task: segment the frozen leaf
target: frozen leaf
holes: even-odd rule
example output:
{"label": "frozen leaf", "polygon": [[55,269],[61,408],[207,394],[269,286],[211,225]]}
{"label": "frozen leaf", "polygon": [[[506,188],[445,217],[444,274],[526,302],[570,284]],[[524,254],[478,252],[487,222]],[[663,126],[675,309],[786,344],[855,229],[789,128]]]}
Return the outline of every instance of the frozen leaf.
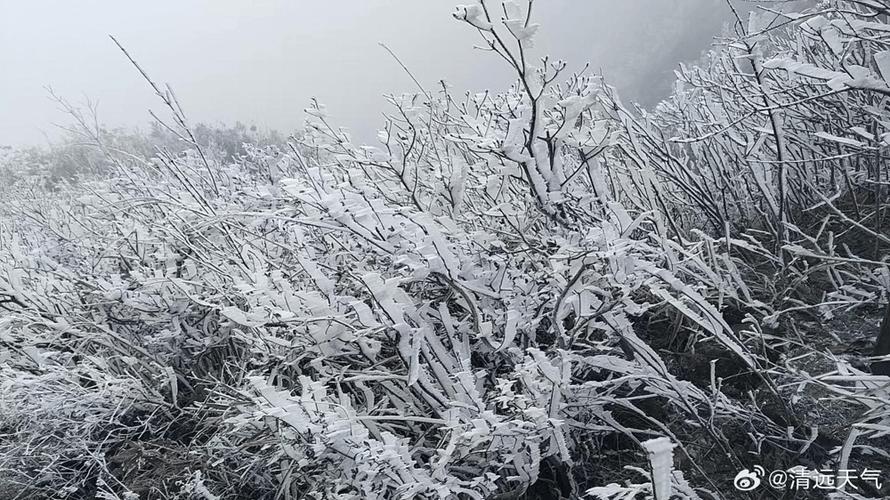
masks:
{"label": "frozen leaf", "polygon": [[890,50],[883,50],[875,53],[874,58],[880,72],[881,76],[885,82],[890,83]]}
{"label": "frozen leaf", "polygon": [[220,310],[220,313],[225,317],[239,325],[247,327],[258,327],[264,325],[268,320],[264,314],[259,312],[247,313],[234,306],[229,306]]}

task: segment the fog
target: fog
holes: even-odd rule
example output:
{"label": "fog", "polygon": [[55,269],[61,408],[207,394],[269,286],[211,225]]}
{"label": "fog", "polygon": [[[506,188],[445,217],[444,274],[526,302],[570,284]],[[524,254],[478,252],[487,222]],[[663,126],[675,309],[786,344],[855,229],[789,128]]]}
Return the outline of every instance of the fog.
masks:
{"label": "fog", "polygon": [[[335,122],[353,130],[360,138],[371,137],[386,106],[382,94],[412,90],[413,82],[378,42],[386,43],[426,86],[445,78],[457,91],[504,87],[510,83],[510,73],[494,55],[473,49],[479,35],[451,17],[456,0],[340,0],[333,2],[294,0],[267,0],[252,2],[220,0],[125,2],[106,0],[61,1],[34,0],[24,1],[0,0],[0,145],[38,144],[59,137],[58,125],[71,122],[49,97],[47,87],[73,103],[98,102],[99,119],[108,126],[145,126],[150,119],[148,110],[164,111],[152,91],[108,37],[112,33],[155,80],[172,85],[191,122],[244,123],[286,132],[299,128],[309,99],[314,96],[326,104]],[[549,54],[579,68],[588,62],[618,88],[625,99],[651,105],[667,93],[677,62],[697,59],[729,16],[729,10],[721,0],[541,0],[535,4],[537,20],[543,24],[537,40],[537,55]]]}

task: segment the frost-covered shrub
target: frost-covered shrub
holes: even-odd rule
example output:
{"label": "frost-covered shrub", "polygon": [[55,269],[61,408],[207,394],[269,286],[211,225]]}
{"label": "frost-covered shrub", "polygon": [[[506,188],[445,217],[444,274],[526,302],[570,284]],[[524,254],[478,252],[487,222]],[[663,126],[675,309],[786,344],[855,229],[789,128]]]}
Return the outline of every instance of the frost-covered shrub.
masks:
{"label": "frost-covered shrub", "polygon": [[[0,225],[0,366],[7,405],[0,415],[21,437],[0,443],[1,461],[24,449],[25,470],[43,470],[46,488],[77,494],[182,498],[574,498],[585,493],[605,499],[670,493],[690,498],[733,490],[724,469],[749,466],[748,452],[802,453],[814,442],[786,400],[788,384],[816,382],[779,364],[761,320],[776,315],[775,305],[751,273],[750,255],[769,263],[782,259],[765,243],[745,237],[728,224],[716,231],[700,227],[702,213],[675,179],[665,176],[664,156],[637,117],[618,105],[614,92],[590,74],[564,74],[566,64],[543,59],[539,68],[526,59],[538,26],[531,22],[531,2],[483,3],[459,7],[455,13],[516,71],[517,82],[503,92],[455,95],[446,86],[393,97],[377,146],[357,145],[313,102],[304,133],[285,144],[245,144],[232,156],[232,141],[215,144],[191,129],[171,94],[157,91],[174,115],[170,128],[187,147],[181,152],[159,147],[153,154],[122,153],[89,128],[84,131],[108,163],[106,172],[45,191],[31,177],[3,186]],[[683,366],[660,350],[682,331],[688,340],[686,356],[705,365],[705,378],[680,377]],[[27,443],[55,434],[53,454],[33,454]],[[607,465],[606,439],[618,442],[624,469]],[[5,465],[0,481],[24,482]],[[47,433],[67,417],[80,424]],[[744,221],[740,212],[725,212],[721,221]],[[727,308],[742,312],[730,323]]]}
{"label": "frost-covered shrub", "polygon": [[[736,252],[750,260],[753,251],[757,263],[744,272],[777,313],[817,307],[827,320],[837,311],[882,300],[888,285],[881,270],[890,240],[886,224],[887,168],[882,152],[886,147],[886,97],[890,95],[886,6],[884,2],[843,1],[815,3],[803,12],[757,9],[735,23],[696,66],[681,65],[673,94],[651,112],[631,113],[610,90],[603,94],[610,105],[604,108],[624,132],[611,172],[625,188],[624,196],[652,210],[662,211],[682,233],[698,227],[715,236],[740,237]],[[638,186],[644,174],[658,179],[654,198],[648,199]],[[773,279],[773,274],[788,275],[788,279]],[[825,298],[818,295],[826,289],[831,292]],[[763,260],[771,252],[776,258]]]}

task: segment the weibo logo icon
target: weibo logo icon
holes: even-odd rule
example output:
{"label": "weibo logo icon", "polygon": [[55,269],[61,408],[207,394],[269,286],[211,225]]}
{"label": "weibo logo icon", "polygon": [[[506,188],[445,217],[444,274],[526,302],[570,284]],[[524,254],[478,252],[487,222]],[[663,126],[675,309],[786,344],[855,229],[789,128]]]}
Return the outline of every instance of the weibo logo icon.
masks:
{"label": "weibo logo icon", "polygon": [[759,487],[761,483],[761,479],[765,474],[764,468],[756,464],[753,471],[746,469],[741,470],[735,477],[733,483],[736,489],[747,492],[752,491]]}

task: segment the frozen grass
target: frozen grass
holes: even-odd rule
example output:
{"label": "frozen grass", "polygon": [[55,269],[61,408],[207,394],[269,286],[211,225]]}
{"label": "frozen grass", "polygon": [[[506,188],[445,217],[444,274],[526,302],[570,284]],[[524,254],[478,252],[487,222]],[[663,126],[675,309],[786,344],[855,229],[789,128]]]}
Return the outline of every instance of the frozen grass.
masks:
{"label": "frozen grass", "polygon": [[[848,1],[800,16],[763,12],[744,23],[697,66],[683,69],[674,95],[654,111],[629,110],[597,76],[565,73],[566,64],[545,59],[537,69],[525,57],[537,27],[525,2],[465,5],[456,12],[516,73],[517,83],[502,93],[453,95],[444,87],[389,98],[392,105],[376,147],[356,145],[313,101],[304,133],[285,141],[191,126],[173,94],[143,74],[172,116],[149,137],[108,132],[71,106],[77,143],[49,152],[4,152],[0,162],[0,309],[0,488],[8,498],[320,499],[399,498],[737,498],[732,479],[742,468],[889,468],[886,442],[890,424],[886,377],[870,375],[868,356],[890,282],[887,264],[885,127],[885,25],[877,3]],[[879,499],[888,493],[863,484],[857,495]]]}

